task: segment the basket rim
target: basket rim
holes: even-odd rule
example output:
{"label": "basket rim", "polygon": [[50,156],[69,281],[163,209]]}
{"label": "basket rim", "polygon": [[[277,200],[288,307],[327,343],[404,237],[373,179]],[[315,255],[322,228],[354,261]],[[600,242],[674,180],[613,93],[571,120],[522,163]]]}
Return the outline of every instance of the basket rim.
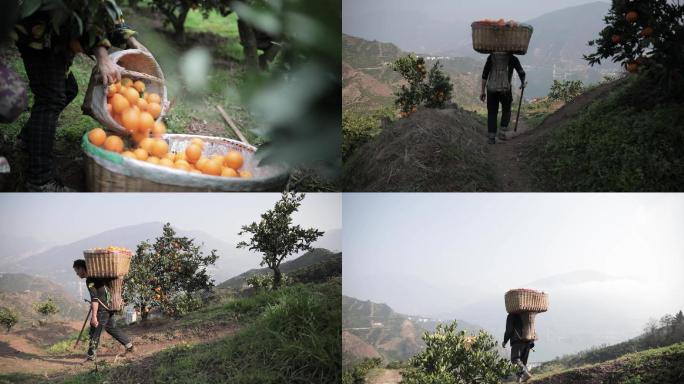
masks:
{"label": "basket rim", "polygon": [[[110,152],[95,146],[87,139],[87,132],[83,135],[82,144],[83,152],[99,165],[111,171],[130,177],[136,177],[152,181],[157,183],[185,187],[186,183],[179,182],[176,177],[181,176],[187,181],[202,181],[202,187],[230,190],[230,186],[241,185],[256,185],[282,180],[288,177],[289,173],[286,167],[281,165],[267,165],[261,168],[269,168],[274,170],[273,174],[263,177],[254,176],[250,179],[236,178],[228,178],[219,176],[191,173],[173,168],[161,167],[145,162],[124,157],[118,153]],[[183,134],[165,134],[161,138],[197,138],[226,141],[232,144],[243,147],[252,152],[256,152],[257,148],[243,142],[223,137]]]}
{"label": "basket rim", "polygon": [[498,25],[494,24],[486,24],[480,21],[476,21],[471,23],[471,28],[487,28],[501,30],[506,30],[525,29],[533,32],[535,28],[531,25],[524,23],[520,23],[515,26],[505,25],[502,27]]}

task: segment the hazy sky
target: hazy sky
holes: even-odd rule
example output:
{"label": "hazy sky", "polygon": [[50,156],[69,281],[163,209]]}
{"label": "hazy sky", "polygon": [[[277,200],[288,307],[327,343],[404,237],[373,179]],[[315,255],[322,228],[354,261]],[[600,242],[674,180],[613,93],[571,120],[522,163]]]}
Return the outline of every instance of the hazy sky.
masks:
{"label": "hazy sky", "polygon": [[674,194],[344,194],[343,201],[344,293],[363,299],[373,298],[373,287],[396,284],[392,280],[425,281],[437,287],[471,287],[473,292],[505,290],[557,274],[581,270],[594,270],[614,276],[635,278],[672,293],[684,291],[684,196]]}
{"label": "hazy sky", "polygon": [[355,15],[365,9],[373,12],[381,8],[390,18],[393,12],[400,12],[409,10],[424,13],[439,20],[455,19],[460,20],[475,20],[487,18],[511,18],[521,21],[528,20],[549,12],[573,6],[596,2],[588,0],[519,0],[515,1],[505,0],[426,0],[422,1],[408,0],[343,0],[343,31],[352,30],[355,20],[348,15]]}
{"label": "hazy sky", "polygon": [[[202,230],[218,238],[230,241],[238,238],[237,233],[241,226],[260,219],[260,214],[271,208],[280,197],[279,193],[220,193],[198,194],[185,193],[173,194],[113,194],[84,193],[80,194],[0,194],[0,233],[8,235],[29,236],[60,244],[67,243],[114,228],[147,222],[168,221],[178,228],[189,230]],[[305,226],[314,226],[323,230],[341,228],[341,194],[311,193],[307,194],[298,213],[294,217],[295,223]]]}

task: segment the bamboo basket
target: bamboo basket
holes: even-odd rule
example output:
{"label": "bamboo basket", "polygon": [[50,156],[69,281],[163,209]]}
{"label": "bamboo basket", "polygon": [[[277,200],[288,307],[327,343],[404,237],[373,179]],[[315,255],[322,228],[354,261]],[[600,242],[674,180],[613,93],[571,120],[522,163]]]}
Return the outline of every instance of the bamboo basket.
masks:
{"label": "bamboo basket", "polygon": [[475,22],[471,24],[473,48],[479,53],[508,52],[515,54],[522,55],[526,54],[533,31],[533,27],[528,25],[506,26],[502,26],[480,23],[482,22]]}
{"label": "bamboo basket", "polygon": [[524,312],[519,314],[522,320],[522,333],[521,338],[525,341],[532,341],[537,340],[537,337],[535,327],[535,319],[538,312]]}
{"label": "bamboo basket", "polygon": [[248,179],[195,174],[176,169],[163,167],[137,160],[123,157],[117,153],[106,151],[91,144],[85,134],[82,141],[82,145],[85,155],[86,179],[88,190],[94,192],[200,192],[223,191],[282,191],[290,175],[285,167],[276,165],[259,166],[254,156],[256,148],[250,145],[226,138],[180,134],[168,134],[163,137],[169,144],[169,152],[183,151],[193,138],[200,138],[205,142],[204,155],[224,154],[231,150],[240,151],[245,161],[242,169],[251,172],[252,177]]}
{"label": "bamboo basket", "polygon": [[[123,68],[121,73],[123,77],[127,77],[133,80],[142,80],[145,84],[145,91],[159,94],[161,98],[161,112],[156,121],[160,121],[168,110],[169,104],[163,72],[151,53],[136,49],[130,49],[115,52],[109,55],[113,62]],[[92,73],[82,107],[84,113],[91,116],[101,124],[106,129],[121,135],[129,134],[127,129],[114,120],[107,110],[107,86],[104,85],[96,67]]]}
{"label": "bamboo basket", "polygon": [[113,311],[121,311],[124,306],[124,302],[122,297],[123,289],[123,284],[124,280],[123,277],[119,277],[110,280],[107,284],[110,290],[112,296],[110,308],[109,309]]}
{"label": "bamboo basket", "polygon": [[529,289],[514,289],[508,291],[505,295],[505,304],[507,312],[513,314],[520,313],[533,312],[537,313],[542,312],[546,312],[548,309],[548,296],[546,293]]}
{"label": "bamboo basket", "polygon": [[86,263],[87,272],[89,277],[108,278],[123,277],[128,273],[132,256],[132,252],[128,250],[93,249],[84,251],[84,256]]}

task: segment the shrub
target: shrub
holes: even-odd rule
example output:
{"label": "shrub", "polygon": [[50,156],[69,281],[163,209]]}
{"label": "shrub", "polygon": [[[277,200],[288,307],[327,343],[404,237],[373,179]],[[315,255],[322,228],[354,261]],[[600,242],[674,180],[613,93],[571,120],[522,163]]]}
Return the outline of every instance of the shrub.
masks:
{"label": "shrub", "polygon": [[9,333],[12,327],[17,323],[19,318],[15,311],[8,308],[0,308],[0,325],[6,328],[8,333]]}
{"label": "shrub", "polygon": [[549,95],[548,95],[551,100],[558,100],[562,101],[566,103],[583,92],[583,84],[581,80],[573,81],[565,81],[561,83],[557,80],[554,80],[553,84],[550,89]]}
{"label": "shrub", "polygon": [[396,94],[395,104],[400,107],[400,113],[402,117],[406,117],[416,112],[418,106],[423,105],[429,108],[444,108],[451,99],[452,96],[453,86],[450,81],[450,77],[442,72],[442,66],[437,60],[429,72],[426,70],[424,58],[410,54],[400,58],[394,62],[392,68],[402,76],[408,83],[408,85],[402,85],[400,90]]}

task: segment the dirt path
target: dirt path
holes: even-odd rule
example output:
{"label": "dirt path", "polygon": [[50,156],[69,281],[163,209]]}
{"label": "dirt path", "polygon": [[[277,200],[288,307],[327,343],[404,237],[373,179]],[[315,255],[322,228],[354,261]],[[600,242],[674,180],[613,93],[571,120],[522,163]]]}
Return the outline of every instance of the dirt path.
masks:
{"label": "dirt path", "polygon": [[[106,333],[102,335],[98,352],[98,361],[107,363],[111,365],[119,365],[141,360],[149,357],[153,354],[167,348],[181,344],[185,345],[209,342],[234,333],[238,329],[235,324],[228,323],[207,328],[179,328],[171,321],[152,323],[146,326],[139,325],[125,328],[136,348],[133,354],[123,355],[124,348]],[[0,334],[0,373],[27,373],[41,375],[52,378],[60,377],[94,369],[94,363],[84,363],[85,357],[85,347],[87,343],[87,334],[79,349],[72,352],[56,354],[47,353],[45,345],[39,345],[24,334],[18,333]],[[73,330],[78,331],[80,326],[75,326]]]}
{"label": "dirt path", "polygon": [[402,378],[399,370],[389,369],[382,369],[377,375],[373,375],[369,377],[368,384],[399,384]]}
{"label": "dirt path", "polygon": [[[498,140],[496,145],[489,146],[489,153],[499,187],[499,191],[506,192],[534,192],[535,190],[530,170],[533,166],[531,158],[531,152],[546,142],[549,134],[585,109],[595,101],[605,96],[622,82],[618,80],[609,83],[603,84],[582,94],[555,112],[546,117],[538,127],[531,129],[522,117],[518,126],[518,130],[509,140],[503,141]],[[513,125],[515,117],[513,117],[511,124]],[[514,114],[518,111],[514,110]]]}

